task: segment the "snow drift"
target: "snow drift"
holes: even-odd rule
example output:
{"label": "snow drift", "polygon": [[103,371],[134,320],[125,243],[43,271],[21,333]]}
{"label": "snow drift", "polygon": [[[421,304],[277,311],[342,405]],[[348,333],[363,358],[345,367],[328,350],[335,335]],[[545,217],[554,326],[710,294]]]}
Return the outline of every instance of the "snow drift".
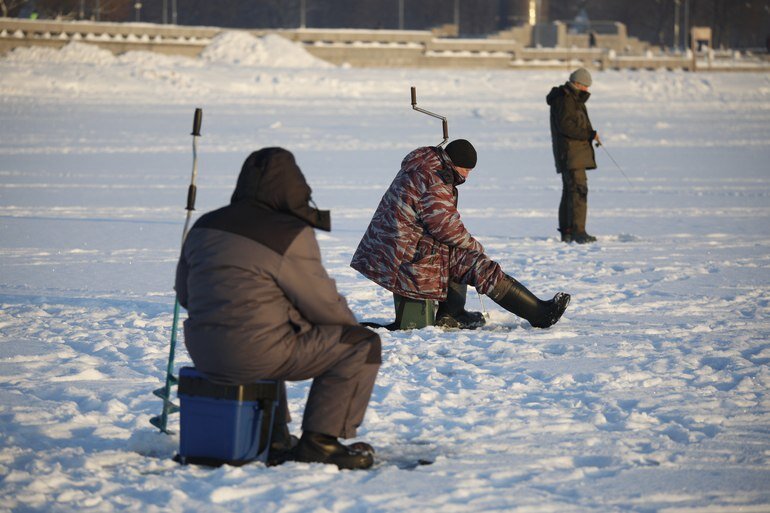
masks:
{"label": "snow drift", "polygon": [[328,63],[314,57],[300,46],[278,35],[270,34],[260,37],[255,37],[245,32],[237,31],[226,31],[216,36],[208,46],[201,52],[200,58],[209,62],[233,64],[247,66],[301,68],[317,68],[330,67]]}

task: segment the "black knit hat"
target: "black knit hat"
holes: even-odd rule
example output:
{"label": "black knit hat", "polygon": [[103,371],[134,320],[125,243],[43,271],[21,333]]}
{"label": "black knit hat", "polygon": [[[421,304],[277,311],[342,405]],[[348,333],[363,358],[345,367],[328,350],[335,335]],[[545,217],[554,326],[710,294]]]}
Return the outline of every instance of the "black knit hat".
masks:
{"label": "black knit hat", "polygon": [[477,154],[475,149],[471,143],[464,139],[458,139],[452,141],[446,146],[445,150],[455,166],[471,169],[475,167],[477,162]]}

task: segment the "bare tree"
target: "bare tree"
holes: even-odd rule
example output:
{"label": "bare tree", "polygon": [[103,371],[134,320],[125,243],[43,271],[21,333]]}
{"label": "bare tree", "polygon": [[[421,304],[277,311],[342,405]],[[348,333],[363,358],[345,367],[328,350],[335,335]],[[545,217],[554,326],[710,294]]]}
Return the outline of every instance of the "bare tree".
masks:
{"label": "bare tree", "polygon": [[[97,17],[102,20],[117,21],[123,21],[130,20],[133,8],[134,0],[89,0],[85,1],[79,0],[37,0],[35,3],[36,10],[40,16],[44,18],[65,19],[75,19],[80,17],[81,7],[85,7],[86,17]],[[25,2],[28,0],[15,0]]]}
{"label": "bare tree", "polygon": [[102,20],[113,21],[125,21],[130,20],[134,9],[135,0],[100,0],[100,17]]}
{"label": "bare tree", "polygon": [[70,19],[74,18],[77,13],[77,0],[37,0],[34,5],[35,10],[41,18]]}
{"label": "bare tree", "polygon": [[8,17],[12,13],[16,11],[28,1],[26,0],[0,0],[0,12],[3,17]]}
{"label": "bare tree", "polygon": [[713,38],[713,43],[714,47],[719,47],[726,43],[729,37],[729,25],[731,11],[736,7],[733,5],[728,5],[728,3],[723,0],[714,0],[713,5],[713,16],[711,25],[714,31]]}

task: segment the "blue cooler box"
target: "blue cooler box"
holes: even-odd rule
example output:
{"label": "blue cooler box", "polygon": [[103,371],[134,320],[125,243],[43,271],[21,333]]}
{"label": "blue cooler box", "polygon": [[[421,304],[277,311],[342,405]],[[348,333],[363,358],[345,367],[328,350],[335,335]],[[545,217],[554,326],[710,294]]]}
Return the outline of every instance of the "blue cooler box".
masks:
{"label": "blue cooler box", "polygon": [[219,385],[210,381],[192,367],[182,367],[179,373],[178,396],[180,400],[180,448],[178,459],[182,464],[193,463],[217,466],[222,464],[241,465],[255,460],[265,462],[267,458],[272,431],[272,422],[279,399],[280,389],[278,381],[265,380],[245,385]]}

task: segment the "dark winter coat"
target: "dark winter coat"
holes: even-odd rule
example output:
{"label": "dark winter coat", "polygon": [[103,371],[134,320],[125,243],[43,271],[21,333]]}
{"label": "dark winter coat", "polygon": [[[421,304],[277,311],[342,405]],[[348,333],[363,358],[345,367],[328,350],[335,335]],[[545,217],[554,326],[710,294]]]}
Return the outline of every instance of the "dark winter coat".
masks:
{"label": "dark winter coat", "polygon": [[590,96],[589,92],[578,89],[568,82],[561,86],[552,88],[546,99],[547,103],[550,107],[550,122],[553,150],[557,173],[575,169],[596,169],[594,149],[592,143],[596,134],[592,127],[585,104]]}
{"label": "dark winter coat", "polygon": [[329,230],[328,212],[320,212],[309,205],[311,191],[290,152],[280,148],[266,148],[251,154],[244,164],[230,205],[203,215],[195,224],[187,236],[177,268],[176,291],[180,304],[188,310],[189,316],[184,324],[185,344],[196,367],[214,381],[237,384],[250,382],[276,373],[289,355],[294,340],[302,333],[304,341],[339,339],[344,325],[357,325],[356,320],[322,265],[320,252],[313,226]]}
{"label": "dark winter coat", "polygon": [[390,291],[409,298],[441,300],[446,299],[449,279],[449,257],[451,248],[456,247],[484,253],[483,247],[466,229],[457,210],[457,186],[465,181],[455,170],[443,148],[421,147],[404,157],[400,170],[382,199],[352,259],[351,266],[368,278]]}

